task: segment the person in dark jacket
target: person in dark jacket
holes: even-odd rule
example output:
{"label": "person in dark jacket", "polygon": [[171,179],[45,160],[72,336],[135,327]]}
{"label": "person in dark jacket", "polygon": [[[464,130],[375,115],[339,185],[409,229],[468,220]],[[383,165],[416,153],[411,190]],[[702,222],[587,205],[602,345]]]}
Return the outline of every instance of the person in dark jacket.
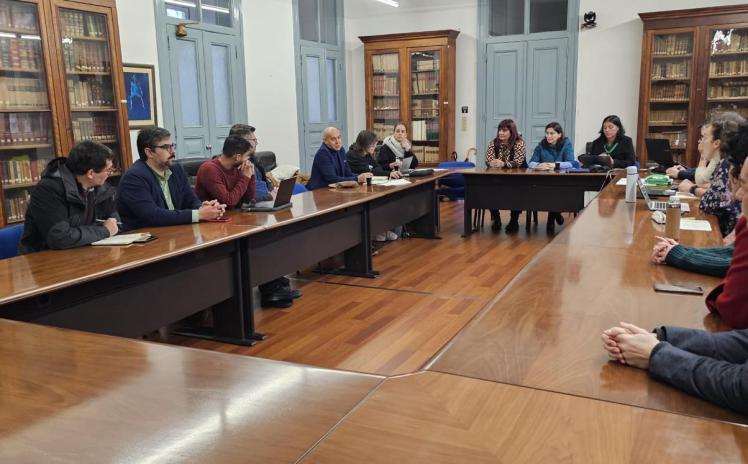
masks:
{"label": "person in dark jacket", "polygon": [[323,130],[323,142],[315,155],[311,172],[311,176],[306,186],[308,190],[318,189],[338,182],[347,181],[356,181],[359,183],[363,183],[367,177],[371,177],[371,173],[362,173],[357,176],[351,171],[350,167],[347,163],[345,151],[342,147],[342,142],[340,133],[338,129],[333,127],[329,127]]}
{"label": "person in dark jacket", "polygon": [[176,161],[176,145],[172,143],[169,131],[162,128],[149,128],[140,130],[137,140],[137,147],[140,158],[124,174],[119,185],[117,208],[122,218],[124,231],[144,227],[196,223],[202,220],[210,220],[222,217],[226,207],[215,200],[201,202],[195,194],[183,169]]}
{"label": "person in dark jacket", "polygon": [[625,135],[625,130],[619,117],[615,115],[610,115],[604,118],[598,137],[592,144],[591,151],[593,155],[598,155],[597,159],[601,161],[611,168],[624,168],[635,165],[636,161],[634,145],[631,138]]}
{"label": "person in dark jacket", "polygon": [[354,174],[371,173],[376,176],[387,176],[393,179],[401,178],[401,174],[397,171],[391,171],[381,167],[379,163],[375,161],[373,156],[377,142],[377,135],[372,132],[367,130],[363,130],[358,135],[355,142],[350,146],[346,156],[349,167]]}
{"label": "person in dark jacket", "polygon": [[33,191],[25,217],[24,231],[19,244],[19,253],[23,254],[50,249],[63,249],[83,246],[116,234],[118,230],[119,216],[116,210],[115,191],[105,182],[111,172],[114,155],[108,147],[94,141],[84,141],[75,145],[66,158],[56,158],[48,164],[39,182]]}
{"label": "person in dark jacket", "polygon": [[402,164],[402,160],[408,157],[412,157],[410,168],[415,169],[418,165],[418,159],[412,151],[412,145],[407,136],[407,129],[404,123],[396,123],[393,134],[384,139],[378,157],[378,162],[381,168],[389,172],[398,169]]}
{"label": "person in dark jacket", "polygon": [[256,181],[255,192],[255,202],[269,201],[274,199],[272,192],[273,190],[272,184],[268,180],[264,167],[258,161],[255,155],[258,143],[258,139],[256,133],[256,127],[246,124],[236,123],[230,129],[229,135],[236,135],[241,137],[248,141],[251,145],[249,158],[254,167]]}

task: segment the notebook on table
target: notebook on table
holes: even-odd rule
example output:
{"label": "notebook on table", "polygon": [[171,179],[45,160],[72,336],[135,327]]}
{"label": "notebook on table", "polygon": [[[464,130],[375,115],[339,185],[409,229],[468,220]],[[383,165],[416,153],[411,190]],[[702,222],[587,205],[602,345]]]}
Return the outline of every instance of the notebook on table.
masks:
{"label": "notebook on table", "polygon": [[144,243],[155,239],[156,237],[146,231],[145,233],[123,234],[116,235],[91,243],[94,246],[118,246],[129,245],[135,243]]}

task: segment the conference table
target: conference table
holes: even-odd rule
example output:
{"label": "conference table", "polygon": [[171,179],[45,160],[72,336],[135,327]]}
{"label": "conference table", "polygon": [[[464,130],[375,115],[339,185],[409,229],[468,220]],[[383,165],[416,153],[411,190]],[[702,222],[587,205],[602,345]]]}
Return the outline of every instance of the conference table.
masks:
{"label": "conference table", "polygon": [[[436,358],[428,368],[430,370],[699,417],[748,424],[748,418],[719,407],[651,379],[645,371],[610,362],[600,340],[601,332],[623,320],[648,329],[663,325],[681,326],[712,331],[728,329],[717,317],[707,312],[703,296],[657,293],[652,289],[655,283],[700,285],[707,294],[721,280],[649,262],[656,235],[664,235],[664,225],[655,224],[643,200],[628,204],[623,200],[624,187],[609,185],[570,226],[566,228],[527,265],[513,280]],[[721,246],[721,237],[714,218],[710,217],[712,232],[681,231],[680,243],[695,246]],[[699,218],[698,202],[693,202],[690,209]]]}
{"label": "conference table", "polygon": [[477,210],[515,210],[522,211],[579,212],[585,207],[585,192],[591,191],[596,192],[604,188],[610,178],[607,173],[578,173],[545,171],[522,168],[507,169],[480,166],[459,171],[464,177],[465,182],[464,205],[464,227],[463,236],[467,238],[472,232],[472,211]]}
{"label": "conference table", "polygon": [[322,189],[293,196],[293,208],[272,213],[246,213],[237,210],[229,213],[230,222],[212,222],[145,229],[158,238],[145,244],[125,247],[87,247],[58,251],[46,251],[0,261],[0,317],[126,337],[138,337],[208,308],[213,308],[212,327],[185,327],[180,333],[239,345],[252,345],[264,336],[255,331],[252,291],[253,286],[309,266],[338,253],[345,254],[345,267],[337,271],[374,277],[370,245],[372,234],[387,230],[392,220],[411,223],[422,236],[437,237],[438,205],[436,198],[436,180],[447,172],[438,172],[431,176],[414,179],[406,185],[394,187],[363,186],[345,191]]}

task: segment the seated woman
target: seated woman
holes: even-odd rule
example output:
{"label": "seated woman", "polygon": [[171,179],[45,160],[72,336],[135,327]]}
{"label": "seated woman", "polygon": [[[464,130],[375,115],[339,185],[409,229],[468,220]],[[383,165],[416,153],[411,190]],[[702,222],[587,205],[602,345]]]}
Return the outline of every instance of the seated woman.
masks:
{"label": "seated woman", "polygon": [[[526,151],[525,142],[519,134],[515,122],[510,119],[504,119],[498,125],[496,138],[491,141],[488,146],[485,157],[487,167],[494,168],[517,168],[522,167],[525,163]],[[512,210],[510,220],[506,228],[507,233],[517,232],[519,229],[518,218],[521,211],[517,210]],[[501,220],[499,210],[491,211],[492,219],[492,231],[499,231],[501,227]]]}
{"label": "seated woman", "polygon": [[[700,330],[671,327],[660,327],[652,333],[631,324],[622,323],[603,332],[602,337],[605,349],[611,357],[626,365],[647,369],[654,378],[669,383],[677,388],[707,400],[742,413],[748,413],[748,330],[738,330],[711,334]],[[707,296],[706,302],[710,311],[717,313],[724,322],[736,329],[748,328],[748,230],[745,216],[737,224],[734,256],[724,281]],[[748,207],[748,165],[745,161],[748,150],[748,126],[742,123],[739,128],[728,136],[725,148],[731,167],[730,175],[735,197]]]}
{"label": "seated woman", "polygon": [[407,129],[404,123],[399,123],[395,125],[393,135],[387,137],[383,140],[383,144],[380,150],[378,158],[379,166],[388,172],[399,169],[402,164],[403,158],[412,157],[410,168],[415,169],[418,165],[418,159],[411,150],[412,145],[407,138]]}
{"label": "seated woman", "polygon": [[[539,168],[544,169],[554,169],[556,164],[559,163],[561,169],[568,169],[573,167],[574,155],[573,147],[571,142],[564,134],[561,125],[557,122],[551,122],[545,128],[545,137],[536,147],[529,163],[529,167],[535,169]],[[551,233],[554,229],[554,223],[563,224],[564,220],[561,213],[548,212],[547,230]]]}
{"label": "seated woman", "polygon": [[610,115],[604,118],[599,133],[599,137],[593,142],[591,150],[593,155],[598,155],[597,159],[606,165],[611,168],[624,168],[635,165],[636,160],[634,146],[631,138],[625,135],[625,130],[619,117],[615,115]]}

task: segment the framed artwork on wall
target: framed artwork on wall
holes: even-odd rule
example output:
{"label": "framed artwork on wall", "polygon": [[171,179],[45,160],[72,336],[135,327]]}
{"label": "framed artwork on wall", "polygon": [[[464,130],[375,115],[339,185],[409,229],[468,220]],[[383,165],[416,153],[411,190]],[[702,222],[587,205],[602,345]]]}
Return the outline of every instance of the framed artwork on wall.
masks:
{"label": "framed artwork on wall", "polygon": [[125,91],[127,98],[128,118],[129,128],[134,129],[157,126],[156,98],[155,79],[155,69],[153,65],[131,64],[123,64]]}

